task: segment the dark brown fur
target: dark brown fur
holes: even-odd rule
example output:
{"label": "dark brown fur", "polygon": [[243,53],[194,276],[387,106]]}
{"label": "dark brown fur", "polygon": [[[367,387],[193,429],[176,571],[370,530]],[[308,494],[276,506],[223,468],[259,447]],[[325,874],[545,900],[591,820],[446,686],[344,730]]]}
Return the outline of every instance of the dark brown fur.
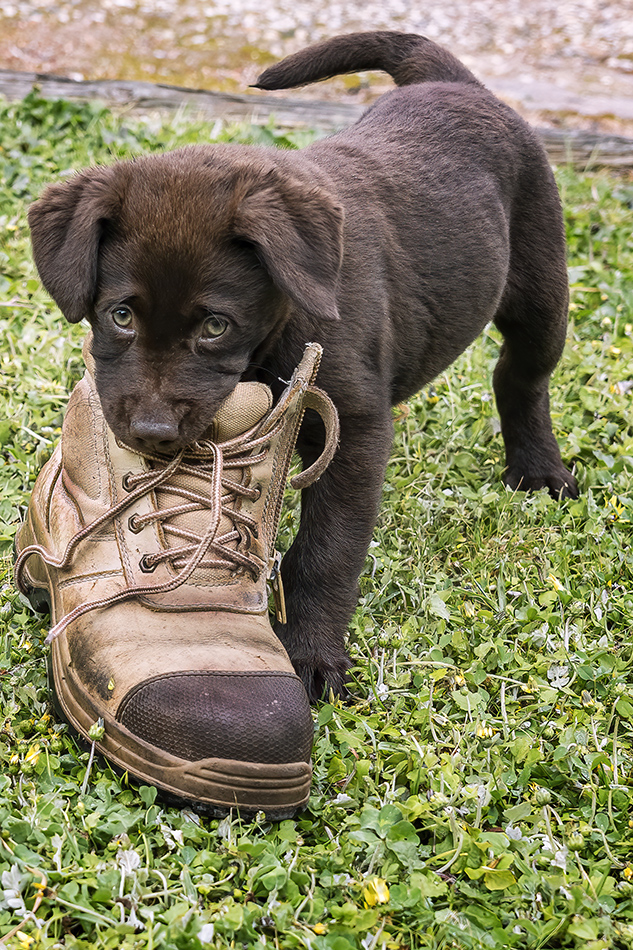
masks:
{"label": "dark brown fur", "polygon": [[[567,284],[561,207],[550,167],[534,133],[511,109],[497,100],[449,53],[422,37],[393,33],[367,33],[340,37],[301,52],[266,71],[258,83],[263,88],[283,88],[351,70],[383,68],[402,86],[381,98],[355,126],[298,152],[235,146],[200,146],[85,171],[66,182],[50,186],[30,210],[34,256],[43,282],[70,321],[87,317],[93,326],[97,384],[108,423],[129,445],[170,451],[202,436],[223,399],[242,378],[261,378],[278,393],[310,340],[321,342],[325,351],[318,382],[335,400],[341,419],[341,447],[325,475],[303,494],[301,526],[283,565],[289,622],[277,630],[313,698],[328,684],[342,691],[348,662],[343,638],[357,599],[357,583],[375,522],[392,438],[391,405],[410,396],[444,370],[492,320],[505,336],[494,380],[507,457],[506,484],[525,490],[547,487],[554,497],[576,496],[576,482],[562,464],[548,409],[548,379],[563,350],[567,313]],[[323,434],[315,418],[306,417],[298,446],[305,466],[318,454]],[[208,313],[221,314],[229,329],[215,340],[200,337]],[[124,304],[134,315],[129,329],[117,327],[111,314]]]}

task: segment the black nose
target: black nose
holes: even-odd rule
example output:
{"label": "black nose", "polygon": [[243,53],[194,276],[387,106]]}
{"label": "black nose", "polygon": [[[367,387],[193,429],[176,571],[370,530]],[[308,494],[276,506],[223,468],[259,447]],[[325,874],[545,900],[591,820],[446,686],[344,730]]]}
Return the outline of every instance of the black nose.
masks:
{"label": "black nose", "polygon": [[136,446],[145,448],[163,453],[167,452],[176,447],[179,434],[178,425],[175,420],[156,419],[152,418],[134,417],[130,423],[130,434]]}

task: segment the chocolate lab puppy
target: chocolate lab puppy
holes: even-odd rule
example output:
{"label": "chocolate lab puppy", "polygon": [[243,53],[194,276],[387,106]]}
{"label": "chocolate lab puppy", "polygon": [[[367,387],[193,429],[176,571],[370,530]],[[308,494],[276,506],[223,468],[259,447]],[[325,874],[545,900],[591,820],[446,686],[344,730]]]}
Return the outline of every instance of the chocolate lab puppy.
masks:
{"label": "chocolate lab puppy", "polygon": [[[392,438],[392,405],[409,397],[447,368],[491,320],[505,337],[493,380],[506,450],[505,483],[513,489],[546,489],[556,498],[577,496],[576,481],[563,465],[550,423],[548,383],[565,341],[568,296],[561,206],[551,170],[535,134],[515,112],[497,99],[452,55],[424,37],[388,32],[347,34],[304,50],[265,71],[257,83],[263,89],[286,88],[355,70],[382,69],[401,87],[381,97],[354,126],[297,152],[227,145],[203,145],[85,170],[64,183],[51,185],[29,211],[34,253],[43,283],[71,323],[87,317],[93,327],[96,380],[106,419],[117,436],[132,448],[169,453],[203,436],[221,403],[240,380],[258,378],[280,392],[308,341],[321,342],[325,350],[318,381],[336,403],[341,423],[340,450],[324,475],[303,494],[300,529],[282,565],[288,617],[276,630],[313,699],[328,685],[343,692],[348,660],[343,639],[357,599],[357,585],[377,515]],[[319,455],[323,434],[318,420],[307,414],[297,446],[305,467]]]}

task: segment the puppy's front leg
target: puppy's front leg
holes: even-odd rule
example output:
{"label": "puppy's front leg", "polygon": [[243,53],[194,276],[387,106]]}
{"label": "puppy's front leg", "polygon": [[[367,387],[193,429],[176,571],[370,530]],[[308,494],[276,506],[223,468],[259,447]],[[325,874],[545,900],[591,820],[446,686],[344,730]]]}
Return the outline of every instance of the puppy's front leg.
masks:
{"label": "puppy's front leg", "polygon": [[[287,624],[276,624],[275,631],[282,641],[298,674],[302,677],[311,700],[317,700],[328,686],[336,693],[345,693],[345,675],[350,663],[345,647],[345,635],[358,598],[358,582],[377,517],[385,471],[393,438],[391,413],[378,419],[341,417],[341,440],[339,450],[321,478],[302,493],[301,521],[297,535],[281,566],[286,600]],[[319,453],[317,440],[308,419],[298,446],[304,465],[310,464]]]}

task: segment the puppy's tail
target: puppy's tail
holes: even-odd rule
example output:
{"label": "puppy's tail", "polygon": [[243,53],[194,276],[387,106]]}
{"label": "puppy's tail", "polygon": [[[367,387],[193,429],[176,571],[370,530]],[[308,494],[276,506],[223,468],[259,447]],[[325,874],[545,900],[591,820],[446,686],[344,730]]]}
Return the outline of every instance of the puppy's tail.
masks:
{"label": "puppy's tail", "polygon": [[381,70],[392,76],[398,86],[428,82],[451,82],[481,85],[474,75],[453,55],[432,41],[419,35],[387,31],[375,31],[341,35],[311,46],[287,57],[264,71],[253,86],[268,90],[294,87],[330,78],[337,75],[367,70]]}

